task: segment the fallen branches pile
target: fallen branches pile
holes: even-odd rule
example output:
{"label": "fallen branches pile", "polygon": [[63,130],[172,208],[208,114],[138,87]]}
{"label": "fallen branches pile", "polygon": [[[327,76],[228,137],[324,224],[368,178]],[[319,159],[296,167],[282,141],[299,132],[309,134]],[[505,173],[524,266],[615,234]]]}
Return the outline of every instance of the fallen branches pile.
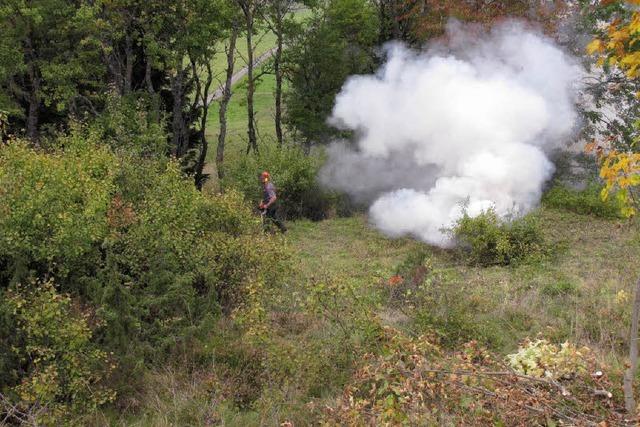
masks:
{"label": "fallen branches pile", "polygon": [[437,345],[434,337],[405,338],[388,328],[391,335],[390,342],[381,356],[369,355],[346,388],[337,407],[326,409],[325,420],[328,424],[355,425],[428,425],[432,424],[479,425],[532,425],[615,426],[632,425],[632,420],[624,420],[624,407],[620,395],[589,353],[572,352],[579,359],[575,365],[584,367],[573,372],[565,371],[557,377],[547,370],[544,376],[526,375],[518,372],[473,342],[466,344],[461,351],[448,355]]}

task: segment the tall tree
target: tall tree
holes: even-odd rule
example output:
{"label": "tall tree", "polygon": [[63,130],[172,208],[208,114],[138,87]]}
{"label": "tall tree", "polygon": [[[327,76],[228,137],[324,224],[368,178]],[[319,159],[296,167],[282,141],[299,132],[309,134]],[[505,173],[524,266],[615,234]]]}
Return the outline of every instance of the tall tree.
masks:
{"label": "tall tree", "polygon": [[208,151],[208,143],[206,130],[210,101],[210,91],[214,78],[214,72],[212,66],[213,59],[217,52],[217,45],[226,34],[222,26],[226,21],[221,13],[224,9],[220,2],[208,0],[189,0],[190,12],[185,26],[188,47],[187,51],[191,69],[191,74],[194,81],[193,96],[193,102],[190,109],[192,114],[199,117],[199,127],[197,131],[198,143],[198,150],[193,171],[196,187],[201,190],[207,177],[203,172]]}
{"label": "tall tree", "polygon": [[26,135],[33,143],[38,144],[40,127],[44,124],[60,124],[68,114],[79,117],[85,112],[95,112],[96,95],[100,90],[103,82],[104,69],[99,57],[100,50],[96,33],[95,20],[97,7],[93,2],[85,1],[71,2],[60,0],[6,0],[0,8],[0,26],[3,30],[0,45],[0,108],[5,108],[10,114],[9,121],[17,134],[20,128],[26,129]]}
{"label": "tall tree", "polygon": [[[165,2],[149,2],[144,5],[144,19],[143,36],[144,48],[139,52],[159,68],[164,77],[160,88],[152,88],[147,84],[147,91],[158,90],[165,93],[163,103],[169,118],[168,128],[170,132],[170,153],[177,158],[183,158],[199,141],[199,131],[194,129],[194,124],[199,116],[197,110],[199,106],[194,100],[192,91],[195,83],[192,67],[189,57],[190,52],[200,58],[204,43],[201,39],[209,36],[203,33],[211,30],[198,15],[205,14],[203,5],[197,0],[169,0]],[[141,85],[147,74],[146,70],[140,74]],[[215,45],[215,37],[213,37],[211,45]],[[215,2],[211,2],[211,7],[215,7]]]}
{"label": "tall tree", "polygon": [[376,62],[375,53],[378,37],[378,26],[377,13],[372,3],[366,0],[331,0],[315,12],[308,22],[304,31],[293,35],[285,52],[285,71],[290,84],[285,100],[286,106],[285,123],[300,138],[306,150],[314,143],[325,143],[335,135],[335,131],[327,125],[326,120],[333,108],[335,97],[349,75],[369,73],[374,70]]}
{"label": "tall tree", "polygon": [[254,75],[254,64],[255,66],[253,37],[256,30],[256,22],[260,15],[261,8],[263,5],[263,0],[235,0],[242,11],[244,19],[244,31],[246,39],[247,57],[246,56],[247,70],[247,129],[248,141],[246,153],[248,153],[252,150],[258,152],[257,136],[255,126],[254,97],[256,78]]}
{"label": "tall tree", "polygon": [[220,101],[219,110],[219,130],[216,154],[216,167],[219,181],[224,178],[224,157],[227,126],[226,114],[228,105],[232,95],[232,89],[235,61],[235,57],[236,43],[239,31],[239,24],[234,20],[232,20],[230,34],[225,46],[226,59],[225,80]]}
{"label": "tall tree", "polygon": [[[618,105],[620,111],[633,107],[638,112],[637,90],[640,79],[640,57],[637,46],[640,45],[640,0],[602,2],[604,7],[600,12],[606,14],[610,22],[605,28],[601,25],[595,26],[596,36],[587,48],[588,53],[598,55],[597,64],[603,67],[604,75],[614,76],[616,83],[603,89],[604,93],[612,89],[617,96],[623,96],[622,106]],[[597,139],[586,147],[588,151],[595,150],[600,161],[600,176],[605,184],[601,195],[604,200],[613,194],[622,205],[622,214],[628,217],[634,216],[640,208],[640,150],[638,146],[640,135],[640,126],[635,115],[615,119],[618,123],[604,128]],[[637,406],[634,391],[634,381],[637,375],[640,313],[640,280],[637,279],[630,326],[628,367],[625,373],[623,382],[626,411],[632,416],[636,416]],[[593,113],[594,121],[603,120],[603,114]]]}
{"label": "tall tree", "polygon": [[283,49],[287,30],[291,31],[296,25],[291,19],[294,7],[301,3],[293,0],[269,0],[263,9],[263,17],[266,24],[269,29],[276,37],[276,49],[273,58],[273,70],[276,85],[275,90],[275,116],[274,116],[276,136],[279,145],[282,146],[283,142],[282,121],[282,100],[283,82],[284,74],[282,64]]}
{"label": "tall tree", "polygon": [[144,5],[138,0],[112,0],[104,2],[100,12],[101,20],[99,24],[105,48],[103,52],[103,60],[107,67],[109,80],[121,96],[130,94],[135,86],[134,77],[134,66],[139,60],[136,49],[140,42],[143,35]]}
{"label": "tall tree", "polygon": [[386,8],[389,12],[387,16],[393,21],[390,26],[394,29],[394,36],[415,44],[421,44],[432,38],[441,36],[444,32],[449,19],[454,18],[464,22],[471,22],[484,25],[490,25],[501,19],[512,17],[533,20],[544,27],[546,31],[553,31],[557,23],[567,6],[567,0],[494,0],[490,1],[482,0],[455,1],[449,0],[378,0],[387,3]]}
{"label": "tall tree", "polygon": [[373,0],[378,12],[379,28],[379,38],[378,42],[381,44],[390,40],[400,40],[409,41],[411,38],[411,30],[410,21],[406,19],[408,13],[411,9],[411,5],[403,0]]}

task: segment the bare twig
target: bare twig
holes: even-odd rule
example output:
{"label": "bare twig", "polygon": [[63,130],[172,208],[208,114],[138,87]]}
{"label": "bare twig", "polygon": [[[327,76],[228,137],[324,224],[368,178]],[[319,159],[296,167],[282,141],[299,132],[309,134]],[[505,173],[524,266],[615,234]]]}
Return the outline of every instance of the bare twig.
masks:
{"label": "bare twig", "polygon": [[638,331],[640,312],[640,278],[636,285],[635,297],[632,312],[632,319],[629,343],[629,366],[624,376],[623,388],[624,392],[625,408],[628,414],[635,417],[636,409],[636,404],[633,387],[633,381],[636,373],[638,361]]}

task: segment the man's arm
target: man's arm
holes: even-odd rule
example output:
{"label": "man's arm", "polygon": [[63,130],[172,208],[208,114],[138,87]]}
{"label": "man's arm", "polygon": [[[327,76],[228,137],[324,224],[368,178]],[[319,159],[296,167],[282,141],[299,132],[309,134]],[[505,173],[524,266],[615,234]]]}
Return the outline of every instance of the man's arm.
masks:
{"label": "man's arm", "polygon": [[266,210],[267,209],[277,200],[277,195],[276,197],[275,191],[271,196],[268,202],[264,205]]}
{"label": "man's arm", "polygon": [[267,203],[261,202],[260,207],[260,209],[267,209],[272,205],[274,204],[277,199],[277,198],[274,186],[270,186],[266,188],[267,194],[269,197]]}

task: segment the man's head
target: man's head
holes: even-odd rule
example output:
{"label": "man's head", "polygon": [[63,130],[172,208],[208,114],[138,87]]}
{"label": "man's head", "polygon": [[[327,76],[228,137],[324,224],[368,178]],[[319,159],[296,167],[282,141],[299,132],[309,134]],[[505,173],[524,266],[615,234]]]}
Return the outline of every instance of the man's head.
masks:
{"label": "man's head", "polygon": [[260,175],[260,182],[264,184],[268,182],[270,179],[270,175],[268,171],[263,171]]}

